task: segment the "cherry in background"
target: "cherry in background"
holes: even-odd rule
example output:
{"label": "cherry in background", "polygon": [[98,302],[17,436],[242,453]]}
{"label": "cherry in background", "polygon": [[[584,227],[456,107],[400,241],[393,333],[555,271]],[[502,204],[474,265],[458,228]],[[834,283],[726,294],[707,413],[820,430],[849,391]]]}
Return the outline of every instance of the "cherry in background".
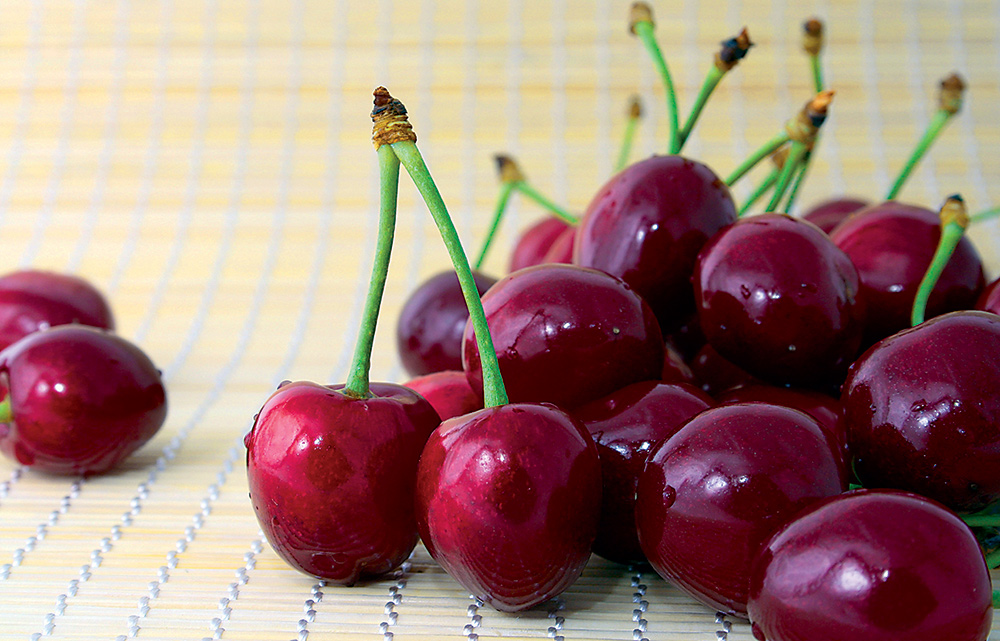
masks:
{"label": "cherry in background", "polygon": [[853,213],[866,207],[870,204],[867,200],[849,197],[842,197],[824,201],[814,206],[802,214],[802,218],[814,224],[828,234]]}
{"label": "cherry in background", "polygon": [[92,285],[81,277],[40,270],[23,270],[0,276],[0,350],[28,334],[49,327],[74,323],[110,330],[114,330],[114,319],[110,308],[104,296]]}
{"label": "cherry in background", "polygon": [[677,328],[694,310],[691,276],[698,253],[706,242],[722,228],[736,221],[736,209],[727,187],[706,165],[678,156],[655,156],[628,166],[600,189],[589,205],[580,223],[574,250],[574,263],[606,272],[624,280],[650,304],[665,333]]}
{"label": "cherry in background", "polygon": [[959,518],[933,501],[910,494],[886,490],[855,491],[814,505],[777,533],[757,556],[752,574],[748,607],[754,638],[760,641],[899,641],[986,641],[990,631],[992,616],[990,576],[974,535]]}
{"label": "cherry in background", "polygon": [[992,282],[984,289],[977,302],[975,308],[979,310],[1000,314],[1000,278]]}
{"label": "cherry in background", "polygon": [[[455,271],[446,271],[433,276],[417,288],[406,301],[401,311],[397,324],[397,348],[404,367],[411,376],[420,376],[438,371],[462,369],[462,336],[469,314]],[[472,272],[478,292],[481,296],[497,281],[493,278],[477,272]]]}
{"label": "cherry in background", "polygon": [[439,416],[443,420],[470,413],[483,408],[483,399],[473,391],[464,372],[460,371],[445,370],[412,379],[403,385],[416,392],[430,403]]}
{"label": "cherry in background", "polygon": [[112,469],[154,436],[165,420],[167,408],[166,394],[159,372],[147,356],[135,345],[107,331],[80,325],[65,325],[33,333],[0,352],[0,394],[4,399],[0,421],[0,451],[20,463],[48,473],[74,475],[99,474]]}
{"label": "cherry in background", "polygon": [[859,292],[858,274],[847,255],[835,246],[827,235],[810,223],[782,214],[764,214],[744,218],[715,236],[700,253],[694,276],[701,328],[712,347],[742,369],[771,383],[820,386],[838,383],[859,350],[866,313]]}
{"label": "cherry in background", "polygon": [[[647,304],[622,281],[602,272],[571,265],[545,264],[524,269],[502,279],[483,296],[482,301],[509,398],[514,402],[549,402],[568,411],[634,382],[659,379],[664,365],[664,341],[655,317]],[[464,368],[472,386],[477,392],[483,388],[480,355],[471,324],[465,329]]]}
{"label": "cherry in background", "polygon": [[984,312],[970,311],[945,314],[881,341],[853,364],[843,389],[849,443],[859,477],[866,486],[898,488],[928,496],[958,511],[976,511],[1000,500],[1000,358],[1000,317]]}
{"label": "cherry in background", "polygon": [[641,549],[659,574],[701,602],[726,613],[745,616],[751,564],[760,547],[785,522],[813,501],[839,494],[846,488],[847,470],[839,450],[833,447],[814,419],[797,410],[761,403],[751,403],[710,409],[699,414],[651,453],[637,487],[636,520]]}
{"label": "cherry in background", "polygon": [[[515,244],[511,257],[510,270],[512,272],[531,266],[548,262],[569,262],[567,261],[551,261],[546,259],[555,242],[568,232],[571,240],[573,236],[573,229],[567,222],[552,216],[548,216],[525,230],[519,237]],[[561,242],[565,244],[565,239]]]}
{"label": "cherry in background", "polygon": [[[867,346],[910,326],[911,311],[918,286],[930,264],[940,238],[939,214],[926,208],[890,201],[858,211],[829,234],[834,243],[847,254],[857,269],[861,282],[861,295],[868,309],[864,341]],[[930,295],[926,313],[927,318],[962,309],[972,309],[984,285],[985,279],[980,257],[970,240],[962,238]]]}

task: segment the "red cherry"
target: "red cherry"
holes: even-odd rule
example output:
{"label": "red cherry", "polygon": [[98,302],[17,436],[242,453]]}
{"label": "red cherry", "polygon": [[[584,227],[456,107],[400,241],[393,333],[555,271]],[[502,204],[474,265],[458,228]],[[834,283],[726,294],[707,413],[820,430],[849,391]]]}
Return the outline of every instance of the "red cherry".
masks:
{"label": "red cherry", "polygon": [[681,383],[697,385],[695,377],[691,369],[685,362],[679,351],[668,341],[665,344],[665,357],[662,371],[660,376],[660,380],[665,383],[677,384]]}
{"label": "red cherry", "polygon": [[272,547],[289,565],[307,574],[349,586],[363,577],[382,575],[403,562],[415,547],[418,538],[413,506],[413,490],[419,453],[439,419],[429,404],[412,390],[388,383],[371,383],[372,398],[358,400],[341,393],[342,385],[329,387],[307,382],[295,382],[280,387],[265,403],[245,441],[247,448],[247,471],[251,501],[260,524]]}
{"label": "red cherry", "polygon": [[[657,379],[661,375],[664,359],[664,342],[656,320],[648,306],[638,295],[620,280],[598,271],[570,265],[544,264],[518,271],[501,280],[483,296],[482,301],[509,398],[513,402],[551,402],[564,409],[572,409],[634,382]],[[464,368],[474,390],[480,393],[483,383],[478,350],[470,323],[466,329],[464,341]]]}
{"label": "red cherry", "polygon": [[430,374],[410,380],[404,386],[415,391],[428,401],[437,413],[441,420],[445,420],[475,411],[483,408],[483,400],[472,389],[464,372],[447,370]]}
{"label": "red cherry", "polygon": [[555,243],[564,233],[573,229],[567,222],[555,217],[549,216],[525,230],[517,240],[511,258],[510,271],[514,272],[527,267],[548,262],[546,255]]}
{"label": "red cherry", "polygon": [[[911,312],[916,292],[936,250],[940,236],[939,214],[925,208],[889,201],[857,212],[829,234],[835,244],[848,255],[857,269],[861,282],[861,297],[866,302],[868,317],[866,323],[864,345],[868,346],[911,325]],[[981,261],[973,244],[966,238],[961,239],[930,296],[926,313],[928,318],[952,311],[972,308],[985,282]]]}
{"label": "red cherry", "polygon": [[603,483],[601,515],[594,551],[603,557],[621,563],[640,563],[645,561],[635,527],[635,502],[636,486],[650,452],[656,444],[670,437],[690,419],[712,405],[712,399],[690,385],[676,385],[653,382],[640,382],[626,387],[576,410],[571,414],[585,425],[596,442],[600,457]]}
{"label": "red cherry", "polygon": [[727,613],[745,616],[751,564],[759,549],[776,530],[801,509],[819,499],[840,494],[846,487],[846,467],[840,454],[831,445],[814,419],[796,410],[759,403],[713,408],[699,414],[652,452],[637,485],[636,520],[641,547],[658,574],[703,603]]}
{"label": "red cherry", "polygon": [[803,214],[802,218],[814,224],[828,234],[851,214],[870,205],[868,200],[849,197],[841,197],[821,202]]}
{"label": "red cherry", "polygon": [[843,392],[850,449],[855,458],[855,468],[865,486],[898,488],[928,496],[958,511],[976,511],[1000,499],[1000,383],[1000,316],[971,310],[943,315],[887,338],[865,353],[851,368]]}
{"label": "red cherry", "polygon": [[869,641],[986,641],[992,620],[990,576],[975,537],[962,521],[939,504],[911,494],[883,490],[852,492],[814,505],[778,532],[762,550],[753,567],[748,609],[757,641],[844,641],[850,639]]}
{"label": "red cherry", "polygon": [[839,382],[861,344],[865,309],[857,296],[859,285],[857,272],[847,256],[832,243],[829,237],[812,224],[782,214],[765,214],[744,218],[715,236],[703,249],[698,258],[694,279],[702,329],[709,342],[721,355],[752,374],[775,384],[817,385]]}
{"label": "red cherry", "polygon": [[445,422],[432,434],[420,459],[416,495],[417,515],[421,538],[434,559],[469,592],[501,611],[520,611],[560,594],[579,577],[588,559],[596,531],[601,497],[601,471],[596,446],[581,424],[551,405],[514,404],[486,409]]}
{"label": "red cherry", "polygon": [[726,185],[706,166],[679,156],[654,156],[630,166],[613,177],[594,197],[580,223],[574,255],[574,263],[604,271],[622,279],[637,291],[651,306],[665,331],[673,331],[694,309],[691,276],[698,253],[702,247],[717,231],[736,220],[736,209]]}
{"label": "red cherry", "polygon": [[[397,348],[404,367],[411,376],[419,376],[438,371],[462,369],[462,336],[469,314],[455,271],[448,271],[437,274],[426,281],[411,294],[402,308],[397,325]],[[473,271],[478,292],[481,296],[497,281],[491,277]]]}
{"label": "red cherry", "polygon": [[571,227],[567,229],[556,238],[542,259],[542,263],[556,263],[571,264],[577,228]]}
{"label": "red cherry", "polygon": [[21,463],[45,472],[60,474],[98,474],[111,469],[152,438],[164,422],[167,409],[165,392],[159,372],[147,356],[135,345],[107,331],[80,325],[65,325],[33,333],[0,352],[0,396],[9,397],[11,422],[0,424],[0,451]]}
{"label": "red cherry", "polygon": [[88,282],[76,276],[37,270],[24,270],[7,274],[0,278],[0,350],[26,335],[40,329],[73,323],[113,330],[114,322],[111,310],[104,296]]}
{"label": "red cherry", "polygon": [[698,352],[690,363],[690,368],[696,380],[700,382],[702,390],[711,396],[715,397],[729,390],[751,384],[760,383],[758,379],[730,361],[724,358],[709,344],[705,344]]}
{"label": "red cherry", "polygon": [[1000,314],[1000,279],[997,279],[985,287],[976,304],[975,308],[979,310],[991,312],[995,314]]}

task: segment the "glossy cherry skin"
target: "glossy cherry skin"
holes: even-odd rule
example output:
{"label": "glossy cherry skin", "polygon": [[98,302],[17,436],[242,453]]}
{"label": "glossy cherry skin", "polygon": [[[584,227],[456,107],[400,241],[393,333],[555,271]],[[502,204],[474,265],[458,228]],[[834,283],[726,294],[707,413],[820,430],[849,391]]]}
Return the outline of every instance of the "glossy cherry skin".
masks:
{"label": "glossy cherry skin", "polygon": [[[403,366],[411,376],[420,376],[438,371],[462,369],[462,334],[469,316],[467,306],[456,275],[452,270],[437,274],[426,281],[413,292],[404,304],[397,323],[397,347]],[[472,272],[480,297],[497,281],[493,278],[477,272]]]}
{"label": "glossy cherry skin", "polygon": [[850,450],[855,457],[855,468],[865,486],[898,488],[928,496],[957,511],[976,511],[1000,499],[1000,317],[985,312],[971,311],[946,314],[887,338],[869,350],[852,367],[843,389]]}
{"label": "glossy cherry skin", "polygon": [[[512,402],[550,402],[568,411],[634,382],[659,379],[664,364],[664,342],[655,317],[642,299],[620,280],[599,271],[571,265],[545,264],[518,271],[501,280],[483,296],[482,301],[508,395]],[[474,390],[481,392],[483,384],[480,358],[471,323],[466,328],[464,340],[464,368]]]}
{"label": "glossy cherry skin", "polygon": [[871,203],[866,200],[850,197],[842,197],[824,201],[814,206],[800,217],[814,224],[828,234],[837,226],[853,213],[866,207]]}
{"label": "glossy cherry skin", "polygon": [[420,459],[416,495],[416,508],[421,539],[434,559],[469,592],[499,610],[512,612],[526,609],[559,595],[579,577],[590,555],[597,527],[601,498],[601,472],[597,449],[583,425],[549,404],[512,404],[487,409],[444,422],[431,436]]}
{"label": "glossy cherry skin", "polygon": [[915,495],[886,490],[850,492],[811,507],[777,533],[762,550],[755,563],[750,588],[749,611],[754,637],[760,641],[844,641],[848,639],[870,641],[986,641],[992,620],[990,576],[974,535],[958,517],[937,503]]}
{"label": "glossy cherry skin", "polygon": [[483,408],[483,400],[472,389],[464,372],[447,370],[430,374],[410,380],[403,385],[415,391],[430,403],[440,418],[444,420],[472,412]]}
{"label": "glossy cherry skin", "polygon": [[665,342],[665,357],[662,371],[660,377],[661,381],[667,383],[684,383],[693,385],[697,385],[695,377],[691,369],[684,360],[680,352],[669,342]]}
{"label": "glossy cherry skin", "polygon": [[561,219],[552,216],[548,216],[524,231],[516,242],[511,256],[510,271],[514,272],[527,267],[548,262],[546,255],[559,237],[572,229],[570,225]]}
{"label": "glossy cherry skin", "polygon": [[635,527],[635,502],[636,486],[648,455],[655,445],[676,433],[687,421],[714,404],[708,396],[690,385],[641,382],[626,387],[574,411],[573,416],[584,423],[596,443],[600,457],[603,483],[601,517],[594,549],[600,556],[619,563],[641,563],[645,561]]}
{"label": "glossy cherry skin", "polygon": [[[835,244],[847,254],[857,269],[861,282],[861,293],[868,310],[864,342],[865,347],[910,326],[912,305],[919,285],[934,255],[940,236],[939,215],[930,209],[890,201],[859,211],[833,230],[830,235]],[[969,238],[962,238],[929,297],[925,318],[931,318],[947,312],[972,308],[985,284],[983,269],[978,253]]]}
{"label": "glossy cherry skin", "polygon": [[574,263],[604,271],[622,279],[637,291],[652,307],[665,332],[673,331],[694,309],[691,276],[698,253],[704,244],[718,231],[736,220],[736,208],[726,185],[706,166],[679,156],[654,156],[630,166],[615,176],[598,191],[581,220],[574,250]]}
{"label": "glossy cherry skin", "polygon": [[989,312],[996,314],[1000,314],[1000,279],[996,279],[985,287],[978,300],[975,307],[976,309]]}
{"label": "glossy cherry skin", "polygon": [[429,404],[415,392],[397,384],[371,383],[372,398],[360,400],[344,395],[341,385],[330,387],[308,382],[294,382],[281,387],[265,402],[245,440],[250,496],[258,521],[274,551],[296,570],[333,582],[350,586],[361,578],[382,575],[403,562],[415,547],[418,537],[413,506],[413,490],[420,450],[440,420]]}
{"label": "glossy cherry skin", "polygon": [[840,401],[822,393],[811,390],[771,386],[763,383],[751,383],[744,386],[729,390],[716,397],[717,405],[727,405],[750,402],[763,402],[799,410],[809,415],[815,419],[834,445],[843,451],[845,461],[851,460],[847,455],[847,437],[843,406]]}
{"label": "glossy cherry skin", "polygon": [[71,475],[89,475],[103,473],[116,466],[153,437],[165,421],[167,410],[166,394],[159,372],[146,354],[133,344],[107,331],[80,325],[65,325],[31,334],[0,352],[0,397],[10,397],[12,422],[0,425],[0,451],[20,463],[48,473]]}
{"label": "glossy cherry skin", "polygon": [[711,346],[727,359],[755,376],[776,384],[817,385],[840,380],[859,349],[864,325],[864,307],[858,296],[858,274],[848,257],[832,243],[828,236],[810,223],[781,214],[764,214],[744,218],[714,237],[699,254],[694,279],[702,329]]}
{"label": "glossy cherry skin", "polygon": [[782,524],[810,503],[846,490],[846,467],[840,454],[831,445],[814,419],[796,410],[760,403],[711,408],[695,417],[651,453],[637,487],[636,520],[641,547],[656,571],[664,578],[711,608],[745,617],[751,564],[759,549]]}
{"label": "glossy cherry skin", "polygon": [[0,276],[0,350],[26,335],[40,329],[73,323],[113,330],[114,325],[113,315],[105,297],[95,287],[85,280],[76,276],[40,270],[23,270]]}
{"label": "glossy cherry skin", "polygon": [[571,264],[577,228],[575,227],[569,227],[555,239],[543,258],[542,263],[556,263]]}

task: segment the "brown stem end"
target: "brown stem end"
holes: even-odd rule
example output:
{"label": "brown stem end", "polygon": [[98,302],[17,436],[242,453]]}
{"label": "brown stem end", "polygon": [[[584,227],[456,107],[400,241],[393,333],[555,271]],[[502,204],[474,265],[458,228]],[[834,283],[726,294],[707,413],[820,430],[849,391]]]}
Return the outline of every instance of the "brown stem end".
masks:
{"label": "brown stem end", "polygon": [[651,25],[655,26],[652,9],[646,2],[639,1],[633,3],[630,9],[629,20],[629,30],[634,36],[636,33],[636,25],[641,22],[647,22]]}
{"label": "brown stem end", "polygon": [[824,25],[822,21],[814,17],[806,21],[803,25],[803,34],[802,45],[804,50],[810,55],[815,56],[819,54],[824,45]]}
{"label": "brown stem end", "polygon": [[773,153],[772,153],[770,157],[772,161],[777,167],[779,169],[783,168],[790,154],[790,145],[785,144]]}
{"label": "brown stem end", "polygon": [[746,27],[744,27],[739,34],[732,38],[722,42],[720,51],[716,53],[715,62],[716,67],[724,73],[736,66],[747,54],[750,48],[755,44],[751,41]]}
{"label": "brown stem end", "polygon": [[797,115],[786,123],[786,130],[791,140],[799,142],[811,147],[815,140],[817,132],[825,120],[834,95],[833,90],[827,90],[819,93],[805,105]]}
{"label": "brown stem end", "polygon": [[642,103],[641,98],[637,95],[632,95],[629,101],[628,110],[629,119],[638,119],[642,117],[643,113]]}
{"label": "brown stem end", "polygon": [[953,73],[940,82],[939,104],[941,109],[953,115],[961,109],[963,101],[963,97],[966,84],[962,77],[957,73]]}
{"label": "brown stem end", "polygon": [[525,178],[518,165],[510,156],[502,154],[495,154],[495,160],[500,180],[504,183],[523,182]]}
{"label": "brown stem end", "polygon": [[386,88],[380,86],[373,91],[374,105],[371,115],[373,122],[373,130],[372,139],[376,150],[383,145],[407,140],[415,143],[417,138],[409,122],[405,106],[398,100],[392,97]]}
{"label": "brown stem end", "polygon": [[969,216],[963,199],[959,194],[955,194],[948,197],[943,204],[939,214],[942,228],[952,223],[956,223],[963,229],[967,229],[969,222]]}

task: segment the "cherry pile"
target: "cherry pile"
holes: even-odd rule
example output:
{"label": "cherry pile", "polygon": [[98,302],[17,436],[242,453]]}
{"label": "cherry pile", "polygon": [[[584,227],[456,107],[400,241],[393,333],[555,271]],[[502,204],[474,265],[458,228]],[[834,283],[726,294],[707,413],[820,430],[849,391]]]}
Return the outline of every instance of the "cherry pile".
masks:
{"label": "cherry pile", "polygon": [[[404,107],[383,88],[376,89],[373,119],[382,179],[381,223],[371,288],[351,374],[343,387],[293,382],[268,398],[247,438],[248,472],[254,508],[272,545],[291,565],[309,574],[345,584],[392,569],[421,539],[436,561],[474,596],[502,611],[519,611],[553,598],[578,578],[591,551],[619,563],[650,563],[665,579],[713,609],[750,619],[758,641],[817,639],[986,639],[993,615],[988,566],[1000,566],[1000,553],[981,544],[997,533],[1000,480],[1000,285],[986,286],[981,260],[962,232],[970,222],[961,197],[950,196],[938,212],[894,199],[928,144],[960,106],[961,80],[942,82],[941,111],[883,203],[831,200],[800,219],[789,215],[831,105],[819,64],[822,23],[808,21],[803,42],[813,64],[816,93],[777,135],[723,180],[713,169],[680,153],[708,96],[753,45],[746,30],[723,44],[687,120],[681,123],[669,70],[661,63],[671,120],[670,152],[624,166],[600,188],[579,219],[544,199],[509,159],[500,159],[502,183],[496,216],[475,266],[480,268],[508,199],[514,192],[527,196],[554,214],[526,231],[511,257],[512,273],[497,280],[472,271],[418,148]],[[388,266],[400,165],[411,175],[439,228],[455,269],[433,277],[408,300],[397,328],[401,360],[414,379],[406,388],[367,382],[371,343]],[[728,188],[770,154],[778,164],[740,211]],[[660,62],[649,6],[635,4],[630,29]],[[753,203],[770,192],[766,207]]]}

